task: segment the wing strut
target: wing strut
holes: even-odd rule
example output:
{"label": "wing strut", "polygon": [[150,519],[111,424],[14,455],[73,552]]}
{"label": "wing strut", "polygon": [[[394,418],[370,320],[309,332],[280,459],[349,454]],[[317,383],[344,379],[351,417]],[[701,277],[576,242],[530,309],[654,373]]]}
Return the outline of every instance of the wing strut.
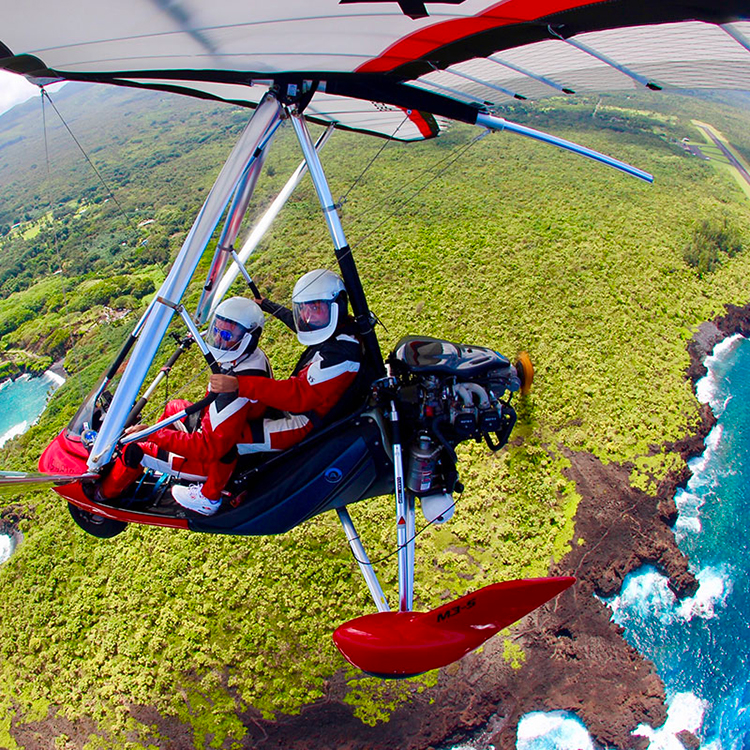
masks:
{"label": "wing strut", "polygon": [[394,483],[396,503],[397,538],[398,560],[399,612],[407,612],[413,609],[415,547],[415,504],[413,494],[406,490],[404,477],[403,456],[399,424],[399,415],[395,400],[391,400],[389,417],[391,425],[394,474]]}
{"label": "wing strut", "polygon": [[[238,184],[259,153],[270,141],[281,123],[282,106],[274,96],[267,95],[261,102],[221,171],[194,223],[167,277],[156,295],[176,306],[182,298],[217,225]],[[161,304],[152,306],[108,411],[91,453],[88,464],[90,471],[96,471],[110,460],[122,430],[174,314],[174,307]]]}
{"label": "wing strut", "polygon": [[551,144],[598,161],[649,183],[653,182],[653,175],[614,158],[575,143],[520,124],[514,123],[503,118],[484,113],[477,115],[476,124],[494,130],[505,130],[547,143]]}
{"label": "wing strut", "polygon": [[247,168],[236,190],[223,227],[195,314],[195,320],[200,326],[207,321],[213,302],[217,299],[216,294],[217,283],[225,269],[234,246],[240,227],[264,164],[268,152],[267,148],[259,149],[257,156]]}
{"label": "wing strut", "polygon": [[386,598],[367,554],[346,507],[336,509],[337,513],[345,533],[351,549],[377,608],[380,613],[390,611]]}
{"label": "wing strut", "polygon": [[384,375],[385,368],[381,351],[374,328],[375,319],[369,309],[366,298],[351,250],[346,239],[338,212],[325,176],[323,168],[302,114],[297,111],[289,111],[289,116],[295,131],[320,202],[334,245],[335,253],[350,300],[353,313],[369,359],[377,375]]}

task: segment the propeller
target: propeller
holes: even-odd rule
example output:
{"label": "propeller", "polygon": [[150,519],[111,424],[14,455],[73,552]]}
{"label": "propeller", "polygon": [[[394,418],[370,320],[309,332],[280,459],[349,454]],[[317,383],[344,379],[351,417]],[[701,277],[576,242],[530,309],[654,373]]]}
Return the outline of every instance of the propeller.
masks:
{"label": "propeller", "polygon": [[534,368],[530,356],[526,351],[521,351],[518,356],[518,360],[515,366],[521,381],[521,394],[526,396],[530,392],[534,377]]}

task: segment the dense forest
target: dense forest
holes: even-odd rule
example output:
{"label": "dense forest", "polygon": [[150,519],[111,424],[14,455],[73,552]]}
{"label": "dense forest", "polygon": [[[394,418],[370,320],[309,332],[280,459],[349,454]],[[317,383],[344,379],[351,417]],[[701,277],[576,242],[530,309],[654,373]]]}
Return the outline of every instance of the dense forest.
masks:
{"label": "dense forest", "polygon": [[[697,325],[721,312],[726,303],[747,303],[750,228],[747,198],[724,166],[695,158],[683,148],[682,138],[701,139],[693,118],[713,124],[750,160],[749,102],[742,98],[644,95],[565,100],[511,107],[502,114],[619,157],[656,175],[653,187],[551,147],[503,134],[477,139],[478,131],[458,125],[432,143],[387,143],[368,170],[361,173],[385,142],[336,132],[322,155],[335,196],[346,196],[341,213],[386,350],[403,335],[417,333],[490,346],[511,356],[528,349],[538,372],[534,391],[518,405],[519,420],[510,449],[493,456],[481,445],[463,448],[460,466],[465,487],[452,522],[423,532],[417,544],[417,607],[426,608],[495,580],[543,574],[569,547],[578,495],[564,472],[569,449],[632,465],[631,483],[648,491],[679,460],[665,447],[696,426],[699,408],[685,376],[687,344]],[[222,538],[135,526],[109,542],[89,538],[75,526],[54,492],[34,492],[3,500],[5,518],[16,517],[26,540],[0,571],[0,747],[17,747],[16,732],[57,731],[49,746],[65,747],[77,726],[89,748],[164,747],[165,717],[190,729],[195,747],[239,747],[246,732],[242,717],[294,713],[323,696],[333,674],[343,675],[355,714],[367,724],[386,720],[395,707],[430,689],[437,673],[388,684],[349,669],[329,639],[336,625],[372,608],[336,519],[322,516],[275,538]],[[247,115],[243,110],[170,96],[68,85],[53,98],[102,178],[106,189],[48,107],[46,149],[39,102],[29,102],[0,118],[0,347],[9,361],[63,359],[71,377],[53,398],[39,423],[0,452],[5,468],[32,470],[42,449],[71,417],[82,394],[94,384],[163,277]],[[334,265],[330,243],[310,181],[304,181],[250,263],[252,275],[269,298],[287,301],[296,276],[312,267]],[[386,558],[394,543],[392,499],[384,498],[351,509],[373,559]],[[271,152],[250,214],[258,216],[301,158],[287,129]],[[274,320],[262,340],[280,377],[289,372],[301,349]],[[200,361],[186,357],[159,398],[200,391],[205,379]],[[388,594],[396,588],[395,564],[391,558],[377,568]],[[506,635],[508,659],[522,669],[523,658]],[[197,300],[201,273],[187,297]]]}

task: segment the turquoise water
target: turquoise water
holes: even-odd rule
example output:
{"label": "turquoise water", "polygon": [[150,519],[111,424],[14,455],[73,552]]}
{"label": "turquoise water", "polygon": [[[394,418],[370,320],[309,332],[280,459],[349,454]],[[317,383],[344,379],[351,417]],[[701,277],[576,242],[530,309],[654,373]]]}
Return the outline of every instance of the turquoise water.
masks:
{"label": "turquoise water", "polygon": [[[676,538],[701,586],[694,597],[678,602],[667,585],[667,579],[652,567],[645,567],[628,576],[619,595],[608,601],[614,620],[625,628],[625,638],[654,663],[667,688],[668,720],[661,729],[642,725],[635,732],[649,739],[650,750],[685,750],[675,734],[686,729],[698,737],[704,750],[745,750],[750,747],[750,562],[747,524],[750,519],[750,397],[750,341],[738,336],[723,341],[706,361],[708,374],[696,387],[699,400],[710,404],[719,422],[706,440],[705,454],[689,462],[693,475],[685,489],[674,496],[680,514],[675,529]],[[586,746],[581,739],[581,725],[571,714],[527,714],[525,731],[519,728],[518,750],[548,750]],[[558,724],[544,727],[553,718]]]}
{"label": "turquoise water", "polygon": [[33,378],[28,375],[23,375],[14,381],[7,380],[0,384],[0,447],[11,438],[24,432],[37,420],[46,405],[49,395],[64,381],[60,376],[48,372],[40,377]]}
{"label": "turquoise water", "polygon": [[[723,341],[706,361],[708,374],[697,386],[698,400],[710,403],[719,422],[706,440],[705,454],[689,462],[693,475],[686,488],[674,496],[680,514],[675,529],[676,538],[700,584],[695,596],[678,602],[667,585],[667,579],[652,567],[645,567],[628,576],[619,595],[608,601],[614,620],[625,628],[625,637],[654,664],[667,689],[668,719],[660,729],[641,724],[635,733],[649,739],[649,750],[686,750],[676,734],[687,729],[700,740],[702,750],[750,750],[750,565],[748,524],[750,512],[750,341],[738,336]],[[591,750],[595,747],[584,725],[571,713],[558,711],[528,713],[518,726],[517,750]],[[461,747],[473,750],[489,750],[489,744],[480,740]]]}
{"label": "turquoise water", "polygon": [[[6,380],[0,384],[0,447],[8,440],[26,431],[40,416],[52,392],[64,382],[63,378],[50,371],[41,376],[33,378],[28,375],[23,375],[14,381]],[[0,534],[0,564],[6,561],[14,551],[16,540],[5,534]]]}
{"label": "turquoise water", "polygon": [[701,739],[701,747],[713,750],[743,750],[750,747],[750,563],[747,527],[750,505],[750,461],[746,460],[750,439],[750,341],[738,335],[721,343],[706,362],[709,374],[698,385],[699,400],[709,402],[719,422],[706,440],[706,453],[690,462],[693,475],[686,488],[674,496],[680,513],[675,531],[679,546],[686,554],[701,586],[693,598],[677,603],[660,574],[650,568],[638,571],[627,579],[620,595],[611,602],[614,619],[625,627],[627,639],[653,661],[667,688],[672,726],[658,733],[644,726],[643,733],[652,739],[651,747],[681,749],[672,733],[686,727]]}

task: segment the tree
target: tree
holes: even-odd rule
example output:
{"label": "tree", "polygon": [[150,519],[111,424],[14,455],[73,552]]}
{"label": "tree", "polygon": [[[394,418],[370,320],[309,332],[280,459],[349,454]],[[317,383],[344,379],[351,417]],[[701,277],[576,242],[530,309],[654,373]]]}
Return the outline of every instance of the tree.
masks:
{"label": "tree", "polygon": [[737,228],[731,225],[727,217],[719,219],[715,218],[704,218],[695,229],[692,237],[683,249],[683,257],[688,265],[696,269],[700,277],[712,272],[721,262],[723,254],[730,257],[742,251],[743,247],[740,233]]}

